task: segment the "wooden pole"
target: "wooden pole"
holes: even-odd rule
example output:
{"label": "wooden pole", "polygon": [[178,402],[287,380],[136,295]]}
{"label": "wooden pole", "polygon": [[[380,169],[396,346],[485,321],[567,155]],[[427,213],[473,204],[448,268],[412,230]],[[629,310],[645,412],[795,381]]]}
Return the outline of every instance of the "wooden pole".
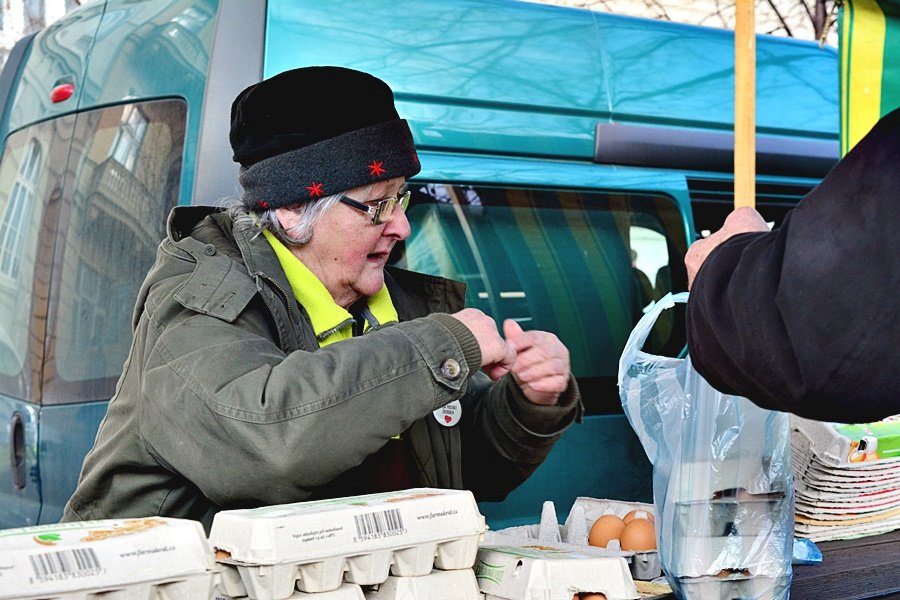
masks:
{"label": "wooden pole", "polygon": [[735,50],[735,72],[734,159],[734,207],[755,206],[755,60],[756,52],[754,18],[754,0],[736,0]]}

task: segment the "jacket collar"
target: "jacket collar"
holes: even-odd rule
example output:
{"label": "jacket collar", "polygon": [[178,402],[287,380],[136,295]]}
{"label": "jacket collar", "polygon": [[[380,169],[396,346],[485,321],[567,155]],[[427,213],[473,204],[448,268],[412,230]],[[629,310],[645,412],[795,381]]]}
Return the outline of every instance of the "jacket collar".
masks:
{"label": "jacket collar", "polygon": [[[244,264],[251,277],[266,279],[281,289],[293,322],[306,323],[311,339],[315,340],[308,317],[293,300],[290,284],[273,249],[256,228],[235,226],[228,215],[215,207],[205,206],[177,206],[171,212],[167,225],[168,237],[177,243],[188,237],[197,237],[201,243],[213,243],[219,251]],[[439,277],[405,270],[394,267],[385,267],[385,280],[401,322],[437,312],[454,313],[464,308],[466,287],[463,283]],[[216,238],[220,238],[226,243],[216,244]],[[316,342],[309,350],[317,348]]]}

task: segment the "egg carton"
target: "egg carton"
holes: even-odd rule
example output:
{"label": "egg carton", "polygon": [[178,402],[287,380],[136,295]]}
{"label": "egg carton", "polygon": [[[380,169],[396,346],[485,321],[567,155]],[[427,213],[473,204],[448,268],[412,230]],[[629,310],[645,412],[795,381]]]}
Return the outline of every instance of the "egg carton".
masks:
{"label": "egg carton", "polygon": [[715,575],[725,569],[738,570],[748,570],[754,574],[764,577],[777,577],[784,573],[786,567],[784,546],[763,536],[746,536],[732,535],[728,536],[705,537],[679,536],[673,540],[672,555],[672,563],[669,571],[670,575],[677,577],[699,577]]}
{"label": "egg carton", "polygon": [[366,600],[483,600],[472,568],[460,570],[448,571],[440,571],[436,570],[429,574],[421,577],[399,577],[391,576],[385,582],[364,590]]}
{"label": "egg carton", "polygon": [[78,600],[97,597],[122,600],[163,598],[183,600],[212,597],[216,575],[215,563],[201,524],[195,521],[158,517],[137,519],[116,519],[45,525],[0,531],[0,600]]}
{"label": "egg carton", "polygon": [[[658,551],[622,551],[618,540],[612,540],[604,549],[588,545],[588,537],[591,526],[601,515],[610,514],[623,517],[632,510],[646,511],[650,515],[654,515],[654,508],[652,504],[578,497],[569,513],[564,524],[559,526],[554,503],[550,501],[544,502],[540,524],[513,527],[487,533],[486,536],[498,535],[537,541],[543,543],[550,543],[565,550],[585,552],[597,556],[621,557],[625,559],[634,579],[643,580],[651,580],[663,574]],[[486,537],[492,544],[496,540],[503,541],[495,537]]]}
{"label": "egg carton", "polygon": [[[336,589],[327,592],[315,593],[308,593],[295,591],[287,600],[366,600],[362,590],[360,586],[353,584],[344,583]],[[222,592],[218,592],[213,596],[213,600],[247,600],[247,596],[237,597],[227,595]]]}
{"label": "egg carton", "polygon": [[770,498],[725,499],[675,503],[672,526],[679,536],[709,537],[726,536],[739,529],[739,534],[745,536],[764,535],[768,532],[780,527],[784,516],[793,513],[789,498],[782,496]]}
{"label": "egg carton", "polygon": [[214,579],[212,574],[207,574],[171,580],[163,580],[116,587],[101,587],[58,594],[18,596],[8,596],[17,600],[96,600],[100,597],[104,600],[192,600],[210,598],[214,588]]}
{"label": "egg carton", "polygon": [[401,577],[419,577],[427,575],[435,568],[442,570],[456,570],[472,568],[486,524],[470,491],[419,488],[403,491],[242,510],[219,512],[214,519],[209,537],[222,571],[223,591],[232,596],[248,595],[259,600],[283,600],[296,589],[311,594],[337,589],[343,581],[359,585],[375,585],[385,582],[390,575]]}
{"label": "egg carton", "polygon": [[485,600],[571,600],[576,593],[603,593],[608,600],[632,600],[640,597],[624,557],[596,556],[578,552],[569,552],[554,546],[533,544],[520,546],[504,546],[484,545],[480,548],[475,567],[475,576]]}
{"label": "egg carton", "polygon": [[791,575],[785,575],[776,578],[766,577],[738,576],[690,578],[677,578],[674,590],[680,590],[678,596],[686,600],[730,600],[738,598],[742,600],[788,600],[790,591]]}

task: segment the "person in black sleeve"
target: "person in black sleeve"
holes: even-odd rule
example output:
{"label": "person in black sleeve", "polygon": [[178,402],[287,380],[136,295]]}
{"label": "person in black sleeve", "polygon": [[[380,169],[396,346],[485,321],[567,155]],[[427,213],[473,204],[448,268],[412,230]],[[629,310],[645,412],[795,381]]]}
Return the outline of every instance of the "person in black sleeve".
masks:
{"label": "person in black sleeve", "polygon": [[687,343],[693,366],[707,381],[722,392],[744,396],[763,407],[793,413],[811,419],[841,422],[871,422],[900,412],[900,218],[900,109],[883,117],[862,141],[790,212],[779,229],[770,232],[760,215],[752,207],[735,210],[718,232],[691,245],[685,257],[691,294],[687,306]]}

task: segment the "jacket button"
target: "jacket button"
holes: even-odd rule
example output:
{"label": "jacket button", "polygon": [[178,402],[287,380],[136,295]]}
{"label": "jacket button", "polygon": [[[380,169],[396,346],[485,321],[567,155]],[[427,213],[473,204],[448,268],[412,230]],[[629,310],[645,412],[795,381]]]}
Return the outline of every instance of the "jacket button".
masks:
{"label": "jacket button", "polygon": [[441,374],[449,380],[455,380],[459,378],[462,370],[458,362],[454,359],[450,358],[445,360],[440,367]]}
{"label": "jacket button", "polygon": [[204,251],[206,255],[211,256],[215,255],[216,251],[216,247],[212,244],[208,244],[204,246]]}

